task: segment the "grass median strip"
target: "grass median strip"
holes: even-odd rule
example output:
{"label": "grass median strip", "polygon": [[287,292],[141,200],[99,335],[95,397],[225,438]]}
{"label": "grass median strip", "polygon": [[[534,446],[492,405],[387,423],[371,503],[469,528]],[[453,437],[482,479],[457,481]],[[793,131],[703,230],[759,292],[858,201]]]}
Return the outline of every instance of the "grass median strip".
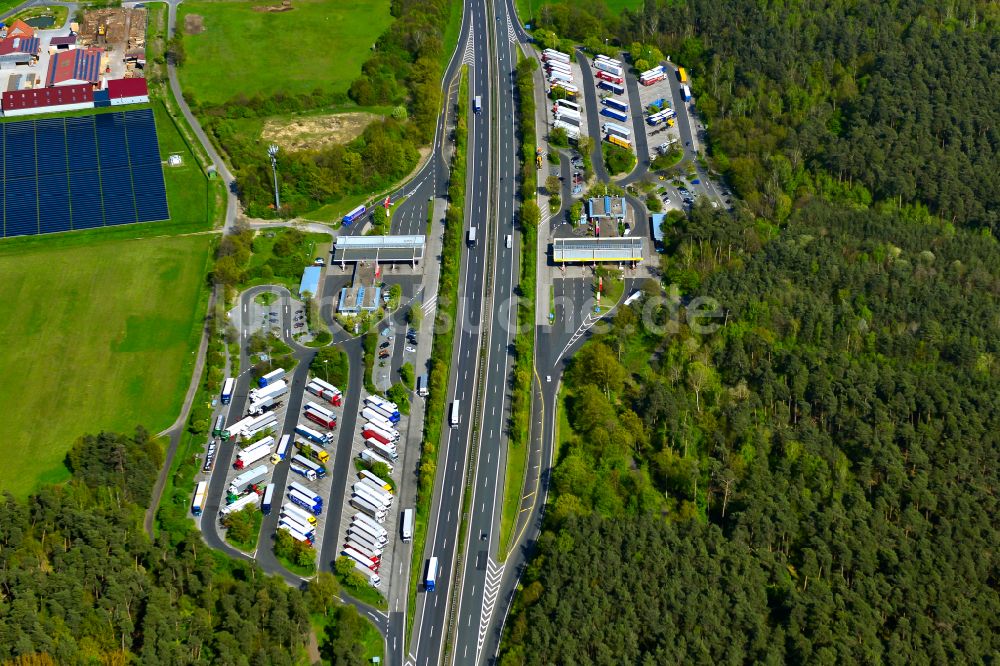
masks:
{"label": "grass median strip", "polygon": [[536,200],[537,178],[534,158],[536,149],[535,112],[533,74],[537,61],[520,55],[517,69],[518,119],[522,139],[521,152],[521,189],[522,199],[520,213],[521,246],[519,294],[517,314],[518,325],[515,340],[515,359],[513,387],[511,403],[511,422],[505,472],[504,496],[501,518],[500,557],[505,560],[512,542],[523,491],[531,427],[532,382],[533,376],[537,235],[540,213]]}
{"label": "grass median strip", "polygon": [[421,564],[426,541],[434,478],[436,474],[438,450],[445,407],[457,309],[459,272],[461,259],[461,239],[464,222],[468,129],[466,117],[468,110],[468,93],[467,68],[463,67],[459,93],[455,137],[455,153],[453,157],[449,187],[449,205],[446,216],[438,294],[437,325],[435,329],[429,376],[430,393],[427,400],[414,526],[410,583],[407,606],[407,637],[411,633],[416,607],[416,597],[423,568]]}

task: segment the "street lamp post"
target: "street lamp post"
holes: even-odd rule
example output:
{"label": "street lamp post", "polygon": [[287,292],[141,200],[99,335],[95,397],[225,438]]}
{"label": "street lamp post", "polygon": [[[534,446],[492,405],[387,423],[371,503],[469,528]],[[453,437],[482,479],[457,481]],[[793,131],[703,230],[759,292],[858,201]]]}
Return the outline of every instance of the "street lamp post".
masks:
{"label": "street lamp post", "polygon": [[277,156],[280,148],[275,144],[271,144],[268,148],[268,153],[270,157],[274,183],[275,205],[276,211],[280,211],[280,198],[277,177]]}

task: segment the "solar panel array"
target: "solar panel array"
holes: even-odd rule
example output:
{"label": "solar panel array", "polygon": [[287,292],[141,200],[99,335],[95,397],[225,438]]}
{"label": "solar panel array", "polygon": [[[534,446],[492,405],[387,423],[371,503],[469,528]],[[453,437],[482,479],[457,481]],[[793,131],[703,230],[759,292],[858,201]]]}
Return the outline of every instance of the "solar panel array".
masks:
{"label": "solar panel array", "polygon": [[0,124],[0,162],[3,167],[0,206],[3,237],[30,235],[169,219],[158,141],[152,109],[133,111],[64,118],[47,118]]}

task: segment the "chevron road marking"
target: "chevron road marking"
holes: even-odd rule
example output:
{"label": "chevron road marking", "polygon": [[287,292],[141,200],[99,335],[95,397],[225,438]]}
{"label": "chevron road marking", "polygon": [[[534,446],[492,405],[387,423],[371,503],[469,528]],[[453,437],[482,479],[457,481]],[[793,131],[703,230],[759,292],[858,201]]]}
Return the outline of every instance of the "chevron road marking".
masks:
{"label": "chevron road marking", "polygon": [[477,645],[477,653],[481,650],[486,638],[500,588],[505,565],[494,562],[493,557],[488,557],[486,579]]}
{"label": "chevron road marking", "polygon": [[474,44],[474,33],[470,29],[463,56],[462,64],[474,64],[475,59],[474,57],[475,53]]}

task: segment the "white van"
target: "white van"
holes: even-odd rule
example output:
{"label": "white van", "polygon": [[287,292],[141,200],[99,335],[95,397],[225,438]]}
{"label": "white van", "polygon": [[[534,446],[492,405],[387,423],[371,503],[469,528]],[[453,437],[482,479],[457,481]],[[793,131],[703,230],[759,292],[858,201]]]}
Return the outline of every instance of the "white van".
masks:
{"label": "white van", "polygon": [[509,250],[512,246],[512,235],[508,234],[506,237],[506,246]]}
{"label": "white van", "polygon": [[475,226],[469,228],[468,235],[468,245],[473,247],[476,243],[476,234],[477,230]]}

